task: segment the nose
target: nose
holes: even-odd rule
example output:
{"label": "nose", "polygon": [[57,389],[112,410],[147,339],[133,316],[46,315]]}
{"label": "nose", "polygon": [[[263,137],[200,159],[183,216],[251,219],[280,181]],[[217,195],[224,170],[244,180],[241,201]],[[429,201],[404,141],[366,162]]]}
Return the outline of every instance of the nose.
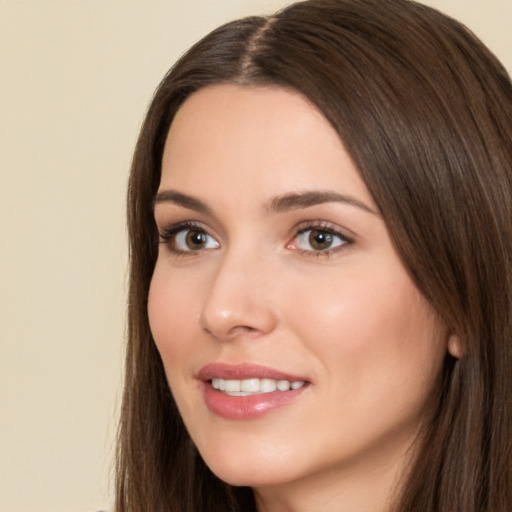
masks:
{"label": "nose", "polygon": [[277,318],[274,306],[273,293],[275,278],[272,274],[272,268],[259,257],[246,257],[241,254],[232,254],[225,256],[219,264],[213,277],[202,307],[200,318],[201,327],[216,339],[222,341],[228,341],[240,337],[258,337],[272,332],[276,328]]}

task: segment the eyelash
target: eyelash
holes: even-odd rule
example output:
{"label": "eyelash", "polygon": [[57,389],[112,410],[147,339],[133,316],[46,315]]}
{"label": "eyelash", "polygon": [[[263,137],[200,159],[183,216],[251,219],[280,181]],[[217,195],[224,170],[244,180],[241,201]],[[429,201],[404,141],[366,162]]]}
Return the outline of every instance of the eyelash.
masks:
{"label": "eyelash", "polygon": [[[309,221],[302,223],[295,228],[295,233],[285,247],[288,249],[296,251],[300,254],[309,257],[329,257],[330,255],[343,250],[348,246],[352,245],[355,240],[343,233],[336,227],[328,222],[322,221],[313,222]],[[167,228],[163,228],[159,233],[159,243],[168,245],[171,253],[176,256],[182,256],[186,257],[195,256],[211,248],[183,250],[177,249],[175,245],[177,236],[182,232],[193,231],[204,234],[213,239],[220,246],[213,236],[199,223],[188,221],[178,223]],[[303,249],[291,246],[299,237],[310,231],[317,231],[339,239],[340,243],[334,247],[325,250]]]}
{"label": "eyelash", "polygon": [[340,243],[334,247],[323,250],[318,250],[293,248],[293,250],[297,251],[302,255],[315,258],[326,257],[346,249],[346,248],[354,243],[353,239],[345,234],[336,226],[330,223],[323,221],[312,222],[308,221],[297,226],[296,232],[290,242],[286,246],[288,249],[301,236],[308,232],[316,231],[322,233],[330,235],[339,239]]}
{"label": "eyelash", "polygon": [[209,249],[197,250],[188,250],[188,251],[177,249],[175,246],[177,237],[181,232],[192,231],[205,234],[213,239],[214,239],[201,224],[194,222],[187,221],[178,223],[167,228],[163,228],[159,233],[159,243],[168,245],[170,252],[177,256],[192,256],[196,255],[204,250],[208,250]]}

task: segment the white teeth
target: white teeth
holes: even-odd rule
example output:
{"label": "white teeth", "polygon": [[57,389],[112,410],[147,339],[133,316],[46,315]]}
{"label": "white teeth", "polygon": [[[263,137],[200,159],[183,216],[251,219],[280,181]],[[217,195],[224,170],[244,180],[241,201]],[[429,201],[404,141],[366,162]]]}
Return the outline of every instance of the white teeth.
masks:
{"label": "white teeth", "polygon": [[225,391],[230,392],[240,392],[241,390],[241,381],[239,380],[225,380]]}
{"label": "white teeth", "polygon": [[225,380],[223,379],[217,378],[213,378],[212,381],[212,385],[215,389],[224,391],[226,389],[225,386]]}
{"label": "white teeth", "polygon": [[295,390],[305,386],[305,381],[297,381],[291,382],[287,380],[278,380],[263,378],[261,379],[257,378],[238,380],[229,380],[217,378],[212,378],[212,387],[229,395],[236,396],[246,396],[252,394],[257,394],[273,392],[277,390],[282,391]]}
{"label": "white teeth", "polygon": [[258,392],[260,388],[260,386],[259,379],[255,378],[251,379],[245,379],[241,381],[240,390],[240,391],[247,392]]}
{"label": "white teeth", "polygon": [[260,391],[263,393],[272,392],[276,390],[277,388],[277,384],[275,380],[271,379],[260,379]]}
{"label": "white teeth", "polygon": [[284,380],[281,380],[277,381],[277,389],[281,391],[287,391],[290,389],[291,385],[292,384],[288,381]]}

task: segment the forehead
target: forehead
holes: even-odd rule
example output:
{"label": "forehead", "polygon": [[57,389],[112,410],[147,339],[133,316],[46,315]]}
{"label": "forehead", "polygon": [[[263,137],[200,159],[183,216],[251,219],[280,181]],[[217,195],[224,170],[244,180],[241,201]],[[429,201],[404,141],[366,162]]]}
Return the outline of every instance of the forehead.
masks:
{"label": "forehead", "polygon": [[223,188],[244,194],[285,193],[290,191],[315,188],[334,189],[344,193],[357,193],[362,199],[371,202],[371,198],[339,136],[319,110],[296,92],[275,87],[247,87],[223,84],[204,88],[192,95],[177,112],[168,135],[163,156],[161,189],[181,187],[191,191],[201,185],[200,191]]}

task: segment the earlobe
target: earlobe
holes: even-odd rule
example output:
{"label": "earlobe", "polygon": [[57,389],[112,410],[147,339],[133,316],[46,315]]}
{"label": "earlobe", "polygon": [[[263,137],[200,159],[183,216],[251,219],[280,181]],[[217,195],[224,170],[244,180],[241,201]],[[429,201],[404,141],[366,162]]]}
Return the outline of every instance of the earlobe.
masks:
{"label": "earlobe", "polygon": [[463,357],[464,353],[461,340],[457,335],[453,334],[449,336],[447,345],[447,349],[449,354],[453,357],[457,359],[461,359]]}

